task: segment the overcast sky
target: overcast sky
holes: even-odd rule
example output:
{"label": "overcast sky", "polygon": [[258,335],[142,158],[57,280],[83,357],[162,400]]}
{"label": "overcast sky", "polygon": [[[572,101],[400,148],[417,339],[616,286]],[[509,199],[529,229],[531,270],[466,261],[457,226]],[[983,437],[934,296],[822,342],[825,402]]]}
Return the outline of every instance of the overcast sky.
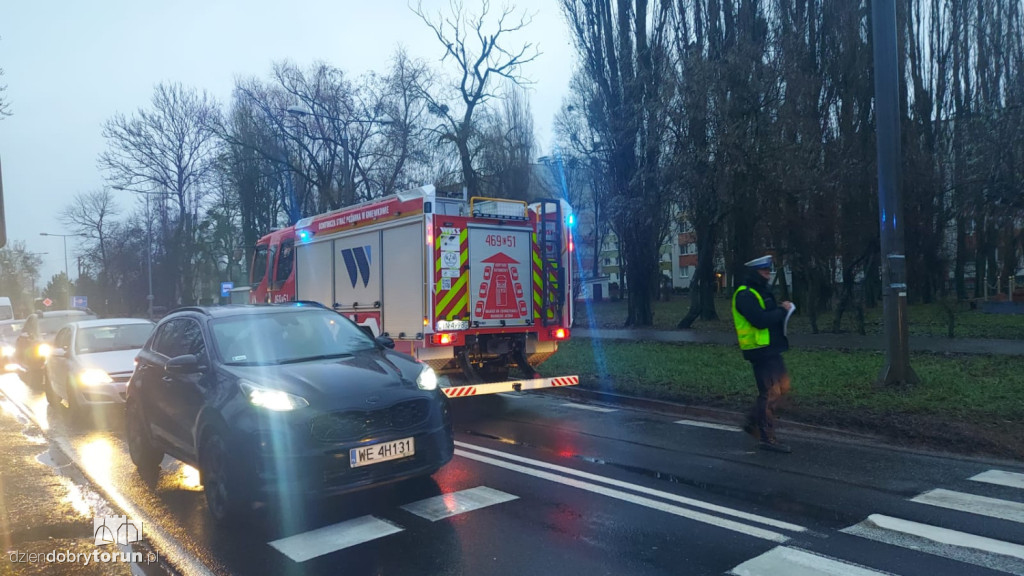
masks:
{"label": "overcast sky", "polygon": [[[13,116],[0,120],[0,149],[9,241],[24,240],[31,251],[44,252],[41,285],[65,267],[62,239],[41,237],[39,232],[64,233],[56,215],[79,192],[95,190],[105,185],[96,160],[105,147],[101,124],[117,112],[129,114],[149,103],[154,85],[161,81],[178,82],[206,90],[223,104],[229,103],[234,80],[238,75],[268,78],[272,62],[287,59],[303,67],[320,59],[355,75],[371,70],[384,72],[397,46],[403,45],[411,55],[438,66],[443,47],[403,0],[300,0],[290,3],[261,0],[185,0],[157,2],[122,0],[36,2],[15,0],[6,4],[0,18],[0,62]],[[514,0],[513,5],[534,15],[532,24],[508,42],[534,42],[543,53],[523,70],[534,82],[530,95],[540,151],[550,151],[552,120],[566,92],[575,57],[564,20],[554,0]],[[423,6],[433,13],[448,7],[448,0],[424,0]],[[75,238],[67,239],[71,276],[75,278]],[[127,192],[117,192],[120,206],[127,210],[134,201]],[[478,2],[466,0],[467,11],[477,10]],[[503,5],[492,1],[492,13]]]}

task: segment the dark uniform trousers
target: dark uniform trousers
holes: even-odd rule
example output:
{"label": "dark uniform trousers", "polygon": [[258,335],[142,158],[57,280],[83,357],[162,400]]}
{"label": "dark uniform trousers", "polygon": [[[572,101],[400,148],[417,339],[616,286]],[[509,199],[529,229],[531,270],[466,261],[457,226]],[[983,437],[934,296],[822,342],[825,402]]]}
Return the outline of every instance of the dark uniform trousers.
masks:
{"label": "dark uniform trousers", "polygon": [[790,378],[781,354],[776,354],[750,361],[753,369],[758,390],[758,397],[749,418],[756,426],[762,440],[774,440],[774,413],[780,398],[788,392],[790,387]]}

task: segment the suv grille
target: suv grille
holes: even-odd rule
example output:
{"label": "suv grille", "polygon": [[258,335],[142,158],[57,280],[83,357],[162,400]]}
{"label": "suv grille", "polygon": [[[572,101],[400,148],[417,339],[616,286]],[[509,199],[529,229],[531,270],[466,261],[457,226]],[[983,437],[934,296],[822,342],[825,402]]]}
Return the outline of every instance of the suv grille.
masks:
{"label": "suv grille", "polygon": [[390,430],[403,429],[418,425],[425,421],[429,415],[430,403],[425,398],[397,403],[390,407],[372,411],[340,411],[316,416],[311,422],[311,434],[314,439],[324,442],[336,442],[357,439],[372,434]]}

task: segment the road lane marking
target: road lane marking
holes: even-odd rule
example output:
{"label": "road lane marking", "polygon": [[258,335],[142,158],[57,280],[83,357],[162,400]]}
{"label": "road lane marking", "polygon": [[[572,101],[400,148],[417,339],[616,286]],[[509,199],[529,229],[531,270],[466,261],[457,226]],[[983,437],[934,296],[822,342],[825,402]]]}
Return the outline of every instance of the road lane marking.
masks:
{"label": "road lane marking", "polygon": [[1024,575],[1024,546],[971,534],[877,514],[873,514],[859,524],[845,528],[841,532],[873,540],[887,544],[898,546],[1017,575]]}
{"label": "road lane marking", "polygon": [[741,428],[734,426],[720,424],[686,419],[674,421],[673,423],[691,426],[734,432],[742,432]]}
{"label": "road lane marking", "polygon": [[509,460],[547,469],[582,478],[664,499],[694,507],[699,508],[781,529],[796,532],[806,532],[806,527],[765,517],[658,490],[566,467],[528,458],[459,441],[455,441],[457,446],[504,458]]}
{"label": "road lane marking", "polygon": [[[176,569],[185,576],[214,576],[214,572],[165,529],[161,527],[160,522],[152,516],[133,504],[117,487],[109,478],[101,478],[84,465],[82,458],[65,437],[47,436],[48,440],[69,458],[80,472],[92,483],[92,487],[108,502],[112,503],[131,519],[143,521],[145,526],[145,540],[152,542],[153,546]],[[44,432],[50,431],[40,423],[35,412],[0,387],[0,392],[30,420]],[[125,449],[118,454],[130,462],[129,452]]]}
{"label": "road lane marking", "polygon": [[403,531],[402,527],[370,515],[367,515],[270,542],[269,544],[296,562],[304,562],[314,558]]}
{"label": "road lane marking", "polygon": [[604,413],[613,412],[617,411],[617,409],[613,409],[594,406],[582,404],[572,403],[563,403],[562,406],[585,410],[586,410]]}
{"label": "road lane marking", "polygon": [[1007,520],[1024,524],[1024,504],[1016,502],[941,489],[936,489],[924,493],[910,500],[912,501],[964,512]]}
{"label": "road lane marking", "polygon": [[990,470],[970,478],[970,480],[1016,488],[1024,489],[1024,474],[995,470]]}
{"label": "road lane marking", "polygon": [[783,544],[790,539],[785,536],[775,532],[672,505],[663,502],[563,476],[523,466],[462,450],[456,449],[456,455],[506,469],[617,499],[722,528],[755,537]]}
{"label": "road lane marking", "polygon": [[470,489],[439,495],[401,506],[404,510],[433,522],[467,512],[518,499],[518,496],[510,494],[484,486],[480,486]]}
{"label": "road lane marking", "polygon": [[861,566],[821,555],[790,547],[779,546],[759,556],[749,560],[733,568],[728,574],[736,576],[883,576],[891,573],[872,570]]}

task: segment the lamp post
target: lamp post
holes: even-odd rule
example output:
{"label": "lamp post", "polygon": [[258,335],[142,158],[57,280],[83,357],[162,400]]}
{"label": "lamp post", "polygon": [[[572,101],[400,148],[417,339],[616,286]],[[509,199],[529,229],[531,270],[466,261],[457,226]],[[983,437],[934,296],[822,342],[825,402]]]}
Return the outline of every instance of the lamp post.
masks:
{"label": "lamp post", "polygon": [[119,186],[112,186],[113,189],[131,192],[145,195],[146,209],[147,233],[147,284],[148,288],[147,297],[147,316],[151,321],[153,317],[153,303],[154,299],[152,283],[152,227],[149,196],[153,195],[166,196],[171,193],[155,191],[146,191],[131,189]]}
{"label": "lamp post", "polygon": [[68,308],[71,308],[71,299],[72,297],[70,287],[70,278],[68,269],[67,246],[66,241],[67,237],[82,237],[86,235],[82,234],[57,234],[41,232],[39,236],[62,237],[63,242],[65,265],[64,272],[65,270],[65,278],[67,283],[68,295]]}

